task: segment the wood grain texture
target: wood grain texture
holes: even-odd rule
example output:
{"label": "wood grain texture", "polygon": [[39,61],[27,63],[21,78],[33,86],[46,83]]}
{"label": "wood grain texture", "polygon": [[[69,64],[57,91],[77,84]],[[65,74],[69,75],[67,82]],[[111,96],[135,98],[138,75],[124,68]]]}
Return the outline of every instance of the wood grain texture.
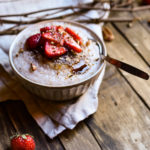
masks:
{"label": "wood grain texture", "polygon": [[[68,130],[63,133],[57,138],[50,140],[42,131],[28,112],[22,101],[12,101],[2,102],[0,106],[0,150],[9,150],[10,142],[9,137],[17,132],[22,133],[27,132],[34,135],[37,145],[37,150],[87,150],[150,150],[150,144],[149,140],[150,136],[150,81],[145,81],[122,71],[119,73],[112,65],[108,65],[104,81],[100,89],[99,98],[99,108],[95,115],[85,120],[87,121],[81,123],[73,130]],[[123,24],[115,23],[115,27],[109,24],[108,26],[110,27],[116,37],[114,41],[106,44],[109,55],[117,59],[119,59],[150,73],[149,67],[150,65],[150,29],[146,22],[138,22],[133,24],[133,28],[128,28],[126,23]],[[3,70],[0,69],[0,100],[12,98],[22,99],[21,98],[32,100],[33,96],[28,93],[16,82]],[[149,17],[149,10],[148,12],[140,13],[137,12],[132,15],[139,16]],[[128,13],[122,13],[119,17],[132,16]],[[147,105],[145,105],[145,101]]]}
{"label": "wood grain texture", "polygon": [[[100,148],[98,144],[88,128],[87,128],[85,124],[82,123],[81,126],[79,125],[77,129],[75,128],[72,132],[71,130],[67,131],[63,134],[60,137],[61,142],[63,143],[66,150],[69,150],[73,148],[77,150],[83,150],[88,149],[86,150],[93,148],[93,145],[95,145],[94,148],[94,150],[100,150]],[[34,95],[30,95],[25,89],[21,87],[19,83],[17,83],[12,79],[11,78],[4,70],[0,69],[0,76],[4,83],[9,87],[12,92],[20,98],[23,99],[27,99],[28,97],[31,101],[33,96]],[[21,128],[23,129],[19,128],[19,131],[25,131],[25,126],[24,126]],[[18,119],[17,118],[14,122],[15,125],[16,123]],[[20,115],[20,121],[22,119],[22,122],[24,122]],[[67,140],[69,142],[66,142],[66,136],[68,137]],[[53,140],[48,140],[51,141],[53,144]],[[9,114],[11,115],[11,111]],[[18,125],[20,127],[22,126],[20,124],[20,126]],[[38,136],[36,135],[35,135],[36,137]],[[40,144],[39,148],[41,146]],[[35,130],[34,128],[33,131]],[[66,135],[68,134],[69,136]],[[29,121],[28,123],[30,123]],[[43,144],[45,144],[44,142]],[[9,109],[8,110],[9,112]],[[32,130],[32,127],[31,128]]]}
{"label": "wood grain texture", "polygon": [[[58,138],[53,139],[55,140],[50,140],[41,130],[37,124],[30,115],[27,110],[23,102],[19,101],[6,101],[8,102],[4,102],[3,108],[8,112],[9,119],[7,120],[11,120],[12,123],[15,129],[16,133],[28,133],[34,136],[35,138],[37,147],[35,148],[38,150],[42,148],[42,149],[47,150],[63,150],[64,148],[61,144]],[[20,85],[18,84],[3,70],[1,70],[0,77],[8,88],[9,88],[9,93],[10,91],[15,95],[16,95],[17,99],[19,99],[23,97],[26,98],[30,98],[30,96],[28,95],[23,95],[26,92],[22,91],[25,89],[18,86]],[[11,125],[6,125],[7,128],[11,127],[9,126]],[[21,94],[17,94],[16,93],[19,88],[19,91],[17,92]],[[12,134],[8,136],[11,136],[15,133]],[[23,96],[21,97],[20,97],[21,95]],[[34,109],[33,110],[34,112]]]}
{"label": "wood grain texture", "polygon": [[[128,40],[131,44],[141,55],[145,60],[150,67],[150,45],[149,47],[150,43],[150,32],[149,32],[144,28],[143,27],[141,23],[139,22],[133,22],[132,25],[133,23],[132,27],[129,28],[127,24],[128,23],[115,23],[115,25],[120,31]],[[133,16],[129,13],[125,12],[120,14],[118,13],[117,15],[117,13],[112,16],[114,16],[119,17],[117,16],[121,17],[122,15],[126,17],[130,17]],[[150,11],[149,14],[150,16]]]}
{"label": "wood grain texture", "polygon": [[150,23],[148,23],[148,19],[150,22],[150,10],[146,10],[148,11],[144,11],[143,13],[139,12],[135,12],[132,14],[136,17],[140,17],[142,19],[144,19],[140,21],[140,22],[145,29],[150,33]]}
{"label": "wood grain texture", "polygon": [[[67,150],[102,150],[99,146],[97,142],[96,142],[88,128],[87,128],[83,122],[78,125],[77,126],[75,130],[68,130],[64,132],[64,133],[60,135],[61,140],[64,146]],[[78,140],[79,139],[81,140]]]}
{"label": "wood grain texture", "polygon": [[[111,25],[108,25],[111,29],[114,34],[116,38],[113,42],[109,43],[106,43],[106,45],[108,52],[109,55],[119,60],[123,61],[132,65],[150,74],[150,70],[148,66],[143,60],[136,52],[128,43]],[[134,76],[123,71],[121,71],[122,73],[128,81],[136,91],[146,102],[150,107],[150,80],[146,81]]]}
{"label": "wood grain texture", "polygon": [[0,79],[0,102],[4,101],[8,99],[16,99],[17,98],[9,89]]}
{"label": "wood grain texture", "polygon": [[117,71],[115,68],[110,65],[107,68],[105,78],[100,89],[99,98],[99,107],[96,113],[93,117],[86,120],[86,122],[89,127],[97,139],[103,150],[149,150],[150,145],[149,141],[150,131],[150,112],[140,100],[138,96],[133,91],[131,88],[123,78]]}
{"label": "wood grain texture", "polygon": [[[13,131],[13,133],[9,133],[9,136],[11,136],[16,133],[22,134],[24,133],[28,133],[34,136],[34,137],[36,144],[36,150],[42,149],[45,150],[62,150],[64,149],[61,145],[58,138],[56,138],[52,141],[48,139],[48,137],[44,134],[36,123],[30,115],[24,105],[23,102],[19,101],[7,101],[0,105],[5,109],[5,110],[8,114],[9,118],[8,117],[7,121],[11,121],[14,127],[16,132]],[[9,130],[9,126],[11,129],[12,125],[7,125],[5,122],[5,129],[6,131]],[[7,135],[6,133],[2,135]]]}
{"label": "wood grain texture", "polygon": [[13,125],[12,122],[11,122],[9,117],[6,111],[3,106],[4,102],[2,102],[0,106],[0,140],[1,138],[0,143],[0,150],[10,150],[10,136],[16,133],[16,130]]}

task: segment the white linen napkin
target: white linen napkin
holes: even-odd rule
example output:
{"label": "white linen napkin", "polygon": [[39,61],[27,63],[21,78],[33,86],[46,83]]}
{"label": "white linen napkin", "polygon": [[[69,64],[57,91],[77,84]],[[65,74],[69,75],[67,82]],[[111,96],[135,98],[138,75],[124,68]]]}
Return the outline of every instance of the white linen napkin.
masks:
{"label": "white linen napkin", "polygon": [[[15,36],[12,36],[9,35],[5,36],[1,36],[0,39],[0,65],[4,68],[7,73],[11,74],[10,76],[6,76],[1,70],[0,75],[1,73],[0,77],[7,86],[10,87],[13,92],[17,95],[17,99],[18,99],[22,100],[25,104],[29,112],[36,121],[43,131],[52,139],[66,129],[73,129],[77,124],[78,123],[86,118],[90,115],[96,112],[98,105],[98,98],[97,96],[99,88],[100,85],[105,71],[105,67],[98,78],[89,88],[84,94],[75,100],[74,100],[67,102],[56,102],[58,103],[53,102],[45,101],[40,98],[33,95],[27,91],[20,85],[12,74],[12,72],[11,68],[9,64],[8,56],[7,54],[9,50],[9,48]],[[94,18],[99,18],[101,15],[104,18],[108,17],[108,12],[99,11],[95,11],[91,10],[93,11],[89,11],[84,15],[86,16],[76,16],[75,15],[74,20],[79,19],[87,19],[87,17]],[[97,33],[101,38],[102,40],[102,34],[101,30],[102,24],[89,24],[85,26],[87,26]],[[91,2],[91,0],[84,0],[80,1],[76,0],[77,1],[68,1],[68,5],[76,5],[80,3]],[[41,3],[38,4],[36,0],[37,7],[35,9],[35,0],[31,0],[33,1],[28,9],[28,11],[39,9],[39,6]],[[60,0],[60,3],[57,2],[57,6],[61,6],[66,5],[66,1],[64,0]],[[55,0],[51,0],[51,7],[55,7]],[[104,3],[104,7],[109,7],[109,5]],[[17,4],[18,5],[22,5],[22,1]],[[34,4],[34,9],[30,9],[32,8],[32,3]],[[8,13],[14,13],[10,9]],[[45,5],[44,7],[43,4],[40,8],[43,7],[43,8],[47,6],[46,4]],[[44,0],[45,3],[46,3],[50,2],[45,0]],[[16,13],[20,12],[17,8]],[[24,3],[24,7],[28,7],[25,4]],[[64,13],[68,13],[68,10],[67,12]]]}

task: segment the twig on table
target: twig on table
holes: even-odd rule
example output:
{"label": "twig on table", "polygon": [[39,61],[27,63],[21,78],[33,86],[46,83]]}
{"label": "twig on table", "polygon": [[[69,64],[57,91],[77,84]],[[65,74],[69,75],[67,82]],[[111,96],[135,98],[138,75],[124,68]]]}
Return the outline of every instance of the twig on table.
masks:
{"label": "twig on table", "polygon": [[[130,12],[139,11],[150,10],[150,5],[147,5],[143,6],[135,7],[131,8],[132,11]],[[129,9],[128,11],[130,11]]]}
{"label": "twig on table", "polygon": [[24,29],[26,28],[24,27],[16,28],[20,26],[16,25],[14,26],[9,28],[2,31],[0,31],[0,35],[10,35],[14,34],[12,35],[17,34]]}
{"label": "twig on table", "polygon": [[129,5],[133,4],[134,0],[127,0],[126,2],[124,1],[120,4],[116,4],[115,7],[118,7],[116,8],[131,6]]}
{"label": "twig on table", "polygon": [[[141,20],[138,18],[130,18],[132,19],[128,18],[113,18],[103,19],[99,18],[97,19],[92,19],[84,20],[80,20],[77,22],[84,23],[93,23],[108,22],[130,22],[136,20]],[[8,20],[4,20],[6,19],[1,20],[2,23],[9,24],[29,24],[36,23],[40,21],[42,21],[51,20],[55,18],[47,18],[41,19],[43,18],[39,18],[34,20],[28,21],[22,21]],[[58,20],[58,17],[57,18]],[[60,17],[59,18],[60,20]]]}
{"label": "twig on table", "polygon": [[46,17],[54,15],[62,12],[66,10],[64,9],[60,10],[56,11],[58,12],[48,13],[43,15],[36,17],[38,16],[34,17],[29,17],[32,18],[46,18]]}
{"label": "twig on table", "polygon": [[142,19],[136,18],[123,18],[125,19],[119,18],[113,18],[103,19],[99,18],[101,19],[95,19],[81,20],[77,20],[77,22],[84,23],[97,23],[95,24],[102,22],[106,22],[104,23],[111,22],[131,22],[140,20]]}
{"label": "twig on table", "polygon": [[36,23],[40,21],[43,21],[55,19],[64,19],[73,15],[77,15],[80,14],[81,16],[81,14],[86,12],[87,11],[89,10],[80,10],[78,11],[64,15],[60,16],[47,18],[43,18],[42,15],[39,19],[39,17],[33,20],[28,21],[18,20],[20,21],[14,20],[4,19],[0,19],[0,23],[11,24],[29,24]]}
{"label": "twig on table", "polygon": [[0,31],[0,35],[14,35],[19,33],[19,32],[23,30],[24,29],[14,29],[12,30],[8,30]]}
{"label": "twig on table", "polygon": [[68,6],[58,7],[45,9],[37,11],[29,12],[30,13],[15,14],[0,15],[1,19],[3,17],[9,17],[22,16],[26,16],[37,13],[49,11],[53,10],[64,9],[75,9],[90,10],[101,10],[105,11],[120,12],[127,11],[132,12],[137,11],[141,11],[150,9],[150,5],[146,5],[148,6],[142,6],[131,8],[119,8],[113,7],[115,8],[111,8],[107,9],[109,8],[99,7],[83,6]]}
{"label": "twig on table", "polygon": [[[93,23],[97,24],[101,22],[132,22],[140,20],[139,18],[123,18],[125,19],[119,18],[110,18],[106,19],[98,18],[99,19],[95,19],[81,20],[76,20],[77,22],[82,23]],[[18,29],[8,29],[0,32],[0,35],[11,34],[16,34],[20,32],[20,31],[24,29],[25,28],[22,28]],[[46,20],[45,18],[44,20]]]}
{"label": "twig on table", "polygon": [[[22,16],[27,17],[27,16],[39,13],[44,12],[55,10],[64,9],[75,9],[71,7],[74,7],[72,6],[66,6],[62,7],[58,7],[45,9],[34,11],[29,12],[25,13],[15,14],[10,14],[0,15],[0,17],[17,17]],[[90,3],[83,4],[86,6],[95,4],[95,2],[92,2]],[[105,0],[108,1],[110,0]],[[102,3],[104,2],[99,2]]]}
{"label": "twig on table", "polygon": [[[18,14],[4,15],[0,15],[1,19],[0,18],[0,23],[11,24],[15,24],[20,25],[27,24],[25,25],[36,23],[40,21],[50,20],[55,19],[64,19],[71,16],[75,15],[86,16],[84,13],[90,10],[95,10],[114,11],[121,12],[128,11],[132,12],[134,11],[138,11],[150,9],[150,6],[131,7],[126,7],[125,9],[125,6],[131,6],[129,5],[133,4],[134,0],[127,0],[124,2],[123,2],[119,0],[118,1],[114,0],[104,0],[102,1],[95,1],[91,3],[85,4],[78,6],[70,6],[60,7],[45,9],[37,11],[30,12],[26,13]],[[104,19],[101,17],[96,19],[88,18],[84,20],[76,20],[77,22],[84,23],[91,23],[110,22],[131,22],[136,21],[141,19],[137,18],[112,18]],[[15,16],[24,17],[34,14],[42,12],[50,11],[53,10],[59,10],[56,12],[47,12],[49,13],[36,17],[38,16],[33,16],[34,19],[31,20],[25,21],[27,20],[19,20],[3,19],[3,17],[13,17]],[[21,28],[17,29],[13,28],[10,28],[0,32],[1,35],[6,34],[16,34],[22,30]],[[113,5],[114,3],[114,7],[108,9],[101,6],[99,7],[94,5],[99,3],[103,3],[105,2],[110,3],[111,1]],[[73,12],[68,14],[54,17],[52,15],[56,14],[63,11],[67,10],[68,9],[72,9]],[[31,15],[30,17],[30,19],[31,19]],[[76,10],[77,8],[77,12]]]}
{"label": "twig on table", "polygon": [[1,34],[8,32],[12,30],[15,30],[16,27],[18,27],[18,25],[15,25],[11,27],[4,30],[0,31],[0,35]]}

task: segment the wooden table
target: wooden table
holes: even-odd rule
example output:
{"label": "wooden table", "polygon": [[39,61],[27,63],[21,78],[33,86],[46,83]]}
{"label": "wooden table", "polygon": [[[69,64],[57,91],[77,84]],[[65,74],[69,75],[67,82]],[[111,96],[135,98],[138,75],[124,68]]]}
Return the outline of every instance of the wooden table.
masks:
{"label": "wooden table", "polygon": [[[23,102],[19,101],[8,101],[0,103],[0,150],[8,150],[10,144],[9,137],[16,132],[24,133],[26,132],[31,134],[35,137],[36,143],[36,150],[76,150],[150,150],[150,84],[150,80],[147,81],[143,80],[119,70],[108,64],[106,71],[105,77],[99,92],[99,107],[96,113],[84,121],[78,124],[78,126],[73,130],[69,130],[64,132],[53,140],[51,140],[44,134],[28,112]],[[149,66],[150,68],[150,28],[146,22],[135,22],[131,28],[127,27],[127,23],[120,23],[106,24],[113,32],[115,36],[115,40],[106,44],[109,55],[133,65],[150,73]],[[7,98],[9,96],[15,99],[16,93],[11,90],[8,85],[5,85],[5,80],[10,76],[0,67],[0,85],[4,85],[0,90],[0,96],[3,92],[3,97]],[[137,16],[150,17],[150,11],[145,11],[143,12],[138,12],[131,14],[126,12],[121,15],[130,17],[132,15]],[[112,14],[115,16],[119,16],[119,14]]]}

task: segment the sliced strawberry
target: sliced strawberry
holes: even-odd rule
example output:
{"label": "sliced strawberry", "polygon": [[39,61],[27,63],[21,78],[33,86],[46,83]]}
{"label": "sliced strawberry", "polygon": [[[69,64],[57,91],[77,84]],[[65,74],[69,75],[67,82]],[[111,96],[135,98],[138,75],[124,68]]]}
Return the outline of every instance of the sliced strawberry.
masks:
{"label": "sliced strawberry", "polygon": [[27,41],[27,46],[30,47],[28,48],[32,50],[37,48],[39,42],[41,37],[41,34],[39,33],[34,35],[33,35],[28,38]]}
{"label": "sliced strawberry", "polygon": [[37,48],[40,50],[44,50],[44,48],[46,40],[45,39],[41,37],[38,44]]}
{"label": "sliced strawberry", "polygon": [[45,55],[49,58],[51,58],[63,55],[64,54],[67,52],[67,49],[64,47],[52,45],[48,42],[46,42],[45,45]]}
{"label": "sliced strawberry", "polygon": [[62,26],[57,26],[57,31],[61,33],[65,30],[64,29]]}
{"label": "sliced strawberry", "polygon": [[70,34],[73,38],[74,40],[78,42],[78,40],[80,44],[83,44],[83,41],[81,37],[71,29],[67,27],[66,26],[65,31]]}
{"label": "sliced strawberry", "polygon": [[[79,44],[77,43],[78,41],[81,42],[82,40],[74,31],[69,28],[64,29],[62,26],[51,26],[49,27],[47,26],[40,29],[41,33],[37,34],[36,34],[32,36],[27,39],[27,44],[30,49],[33,50],[37,48],[39,49],[37,50],[44,50],[46,56],[51,58],[52,57],[59,56],[63,54],[68,50],[65,47],[66,47],[69,49],[74,50],[74,51],[79,53],[83,51],[82,50]],[[64,47],[62,46],[66,46]]]}
{"label": "sliced strawberry", "polygon": [[56,32],[57,31],[57,27],[59,26],[49,26],[51,27],[47,26],[46,27],[40,28],[40,32],[42,33],[49,32]]}
{"label": "sliced strawberry", "polygon": [[60,34],[57,32],[46,32],[48,33],[44,33],[42,34],[42,38],[43,38],[50,41],[51,42],[55,42],[53,43],[59,44],[63,46],[64,42],[64,40],[61,35],[62,34]]}
{"label": "sliced strawberry", "polygon": [[75,50],[74,51],[79,53],[83,51],[82,50],[78,43],[76,42],[70,34],[68,34],[62,26],[58,26],[57,29],[58,33],[59,31],[64,40],[64,45],[71,49]]}
{"label": "sliced strawberry", "polygon": [[56,33],[57,29],[57,26],[50,26],[51,31],[54,32],[55,31]]}
{"label": "sliced strawberry", "polygon": [[65,46],[67,46],[69,48],[74,50],[74,51],[79,53],[83,51],[82,50],[80,46],[74,41],[72,37],[65,37],[64,41],[65,39]]}
{"label": "sliced strawberry", "polygon": [[40,28],[40,32],[42,33],[45,32],[49,32],[51,28],[47,26],[46,27]]}

